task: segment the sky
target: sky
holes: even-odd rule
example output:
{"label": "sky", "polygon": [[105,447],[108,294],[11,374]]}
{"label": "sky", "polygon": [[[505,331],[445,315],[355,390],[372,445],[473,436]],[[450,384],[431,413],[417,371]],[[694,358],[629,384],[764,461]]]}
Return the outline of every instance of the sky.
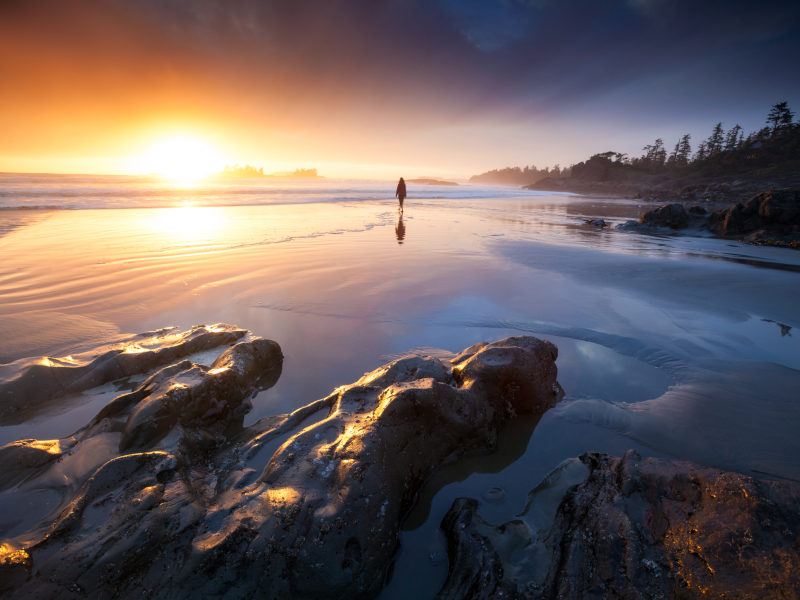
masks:
{"label": "sky", "polygon": [[643,146],[661,136],[670,150],[682,133],[691,133],[695,147],[720,120],[727,129],[739,122],[747,132],[763,127],[770,107],[781,100],[800,111],[800,3],[795,1],[609,0],[81,0],[74,1],[0,0],[0,171],[108,173],[138,173],[154,146],[171,136],[183,136],[214,150],[215,161],[260,166],[266,171],[317,168],[322,175],[341,177],[462,177],[505,166],[572,164],[598,152],[612,150],[639,155]]}

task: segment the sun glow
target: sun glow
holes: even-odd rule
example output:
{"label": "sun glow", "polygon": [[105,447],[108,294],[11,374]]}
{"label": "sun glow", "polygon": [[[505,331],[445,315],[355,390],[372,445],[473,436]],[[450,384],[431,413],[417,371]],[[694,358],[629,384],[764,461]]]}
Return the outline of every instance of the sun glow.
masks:
{"label": "sun glow", "polygon": [[141,174],[156,174],[179,183],[191,183],[223,170],[224,162],[218,151],[209,144],[199,139],[187,136],[173,136],[159,141],[135,161],[134,170]]}

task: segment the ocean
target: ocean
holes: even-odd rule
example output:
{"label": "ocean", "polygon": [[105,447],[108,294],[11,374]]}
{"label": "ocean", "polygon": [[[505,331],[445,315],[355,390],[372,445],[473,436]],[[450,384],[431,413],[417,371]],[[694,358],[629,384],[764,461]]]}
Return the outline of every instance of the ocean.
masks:
{"label": "ocean", "polygon": [[[166,208],[184,206],[245,206],[374,200],[380,198],[393,197],[395,183],[382,181],[273,178],[233,178],[193,184],[175,183],[154,177],[136,176],[27,174],[0,173],[0,209],[78,210],[85,209]],[[410,184],[418,197],[441,199],[465,199],[495,197],[509,198],[540,194],[510,187],[429,185]]]}

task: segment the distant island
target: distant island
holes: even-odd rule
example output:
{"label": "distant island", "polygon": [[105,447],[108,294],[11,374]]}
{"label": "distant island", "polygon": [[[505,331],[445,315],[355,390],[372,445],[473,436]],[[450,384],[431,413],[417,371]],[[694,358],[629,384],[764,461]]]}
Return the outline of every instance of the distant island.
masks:
{"label": "distant island", "polygon": [[469,182],[521,186],[531,190],[564,191],[582,193],[626,195],[655,200],[676,199],[690,201],[740,201],[767,189],[800,189],[800,123],[794,122],[794,114],[785,101],[773,105],[766,118],[766,127],[746,135],[738,123],[726,131],[720,121],[713,127],[711,135],[692,151],[691,136],[685,133],[677,141],[672,152],[668,152],[663,139],[659,138],[643,148],[644,153],[637,157],[613,151],[596,154],[585,160],[566,168],[511,167],[487,172],[471,177]]}
{"label": "distant island", "polygon": [[426,178],[422,177],[424,178],[409,179],[408,182],[417,184],[426,185],[456,186],[459,184],[451,181],[441,180],[433,178]]}
{"label": "distant island", "polygon": [[251,165],[246,165],[242,166],[238,165],[226,165],[222,172],[218,173],[220,177],[231,178],[281,178],[304,179],[315,179],[322,178],[318,173],[317,169],[313,168],[309,169],[297,169],[292,172],[277,172],[265,174],[262,168],[257,168]]}

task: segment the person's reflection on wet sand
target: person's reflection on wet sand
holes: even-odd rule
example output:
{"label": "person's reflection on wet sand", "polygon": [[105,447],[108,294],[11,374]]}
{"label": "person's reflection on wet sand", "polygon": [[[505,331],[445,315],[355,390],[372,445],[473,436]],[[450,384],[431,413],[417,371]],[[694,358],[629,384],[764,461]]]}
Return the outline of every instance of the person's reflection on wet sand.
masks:
{"label": "person's reflection on wet sand", "polygon": [[403,220],[402,215],[399,218],[395,228],[395,231],[398,244],[402,245],[405,238],[406,230]]}

